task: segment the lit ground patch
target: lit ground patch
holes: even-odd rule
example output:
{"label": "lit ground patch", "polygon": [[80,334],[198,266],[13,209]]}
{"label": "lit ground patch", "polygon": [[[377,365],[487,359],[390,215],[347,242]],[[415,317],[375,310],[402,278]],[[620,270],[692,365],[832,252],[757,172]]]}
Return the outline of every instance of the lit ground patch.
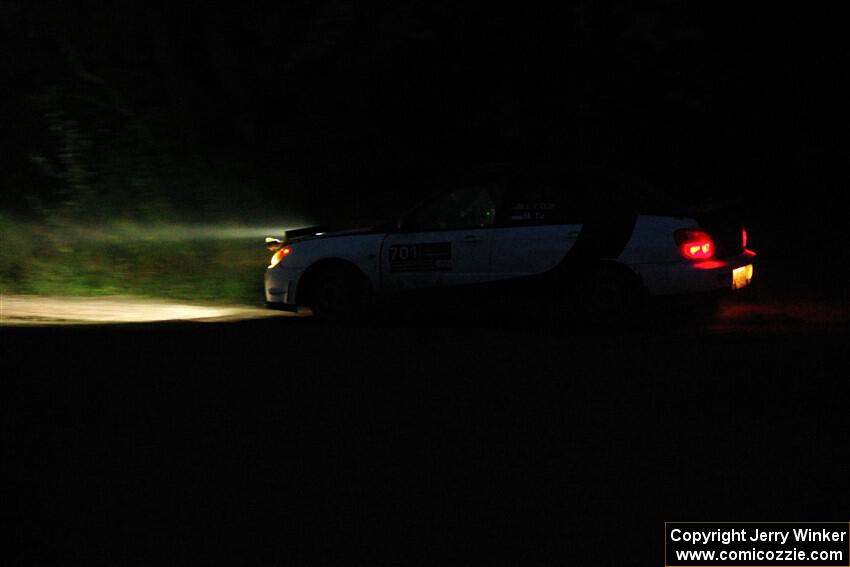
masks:
{"label": "lit ground patch", "polygon": [[218,306],[189,304],[161,300],[126,297],[103,297],[93,298],[2,295],[0,299],[0,324],[7,325],[89,323],[133,323],[167,321],[221,321],[277,317],[300,317],[303,313],[289,313],[253,307],[233,305]]}
{"label": "lit ground patch", "polygon": [[744,332],[749,333],[780,333],[792,331],[802,331],[850,325],[850,304],[844,301],[815,299],[789,296],[785,298],[781,296],[750,301],[740,301],[732,300],[720,303],[715,319],[710,326],[711,331],[722,333]]}

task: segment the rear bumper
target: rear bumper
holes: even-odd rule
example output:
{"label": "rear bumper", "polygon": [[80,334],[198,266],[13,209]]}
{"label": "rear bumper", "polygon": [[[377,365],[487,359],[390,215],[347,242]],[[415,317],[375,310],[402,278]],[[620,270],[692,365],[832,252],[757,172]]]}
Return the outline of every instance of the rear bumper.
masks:
{"label": "rear bumper", "polygon": [[736,256],[719,260],[700,262],[684,262],[672,264],[643,264],[632,267],[641,278],[650,296],[662,296],[697,293],[733,291],[732,283],[734,270],[748,265],[753,265],[755,273],[755,258],[747,254],[741,254]]}

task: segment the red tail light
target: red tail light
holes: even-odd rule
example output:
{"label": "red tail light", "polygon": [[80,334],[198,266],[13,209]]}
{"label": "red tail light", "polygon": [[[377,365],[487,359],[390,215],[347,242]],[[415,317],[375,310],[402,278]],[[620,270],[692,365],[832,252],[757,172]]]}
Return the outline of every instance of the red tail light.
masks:
{"label": "red tail light", "polygon": [[711,236],[705,231],[690,229],[681,229],[674,232],[674,238],[682,256],[688,259],[695,260],[704,260],[712,258],[714,256],[716,248]]}
{"label": "red tail light", "polygon": [[748,256],[753,257],[757,255],[754,251],[751,250],[746,247],[748,243],[748,234],[746,229],[742,226],[742,245],[743,253]]}

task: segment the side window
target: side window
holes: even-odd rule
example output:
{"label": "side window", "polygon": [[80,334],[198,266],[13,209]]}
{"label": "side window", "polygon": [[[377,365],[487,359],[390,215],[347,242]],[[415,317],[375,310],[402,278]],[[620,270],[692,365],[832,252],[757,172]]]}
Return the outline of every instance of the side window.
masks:
{"label": "side window", "polygon": [[563,187],[552,184],[547,184],[527,182],[514,187],[506,204],[503,217],[505,226],[532,226],[561,224],[574,222],[570,217],[564,207],[566,200]]}
{"label": "side window", "polygon": [[505,191],[503,185],[491,184],[460,189],[444,195],[414,211],[402,220],[402,229],[419,231],[426,230],[456,229],[469,228],[481,228],[493,226]]}

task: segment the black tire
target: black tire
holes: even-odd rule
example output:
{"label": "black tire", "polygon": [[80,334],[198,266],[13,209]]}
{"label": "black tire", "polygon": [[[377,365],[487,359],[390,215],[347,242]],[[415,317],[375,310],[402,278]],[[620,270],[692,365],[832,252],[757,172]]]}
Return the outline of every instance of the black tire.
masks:
{"label": "black tire", "polygon": [[637,276],[626,268],[613,264],[602,263],[597,265],[588,266],[581,270],[573,285],[569,286],[568,311],[572,318],[583,323],[618,324],[632,324],[640,321],[643,316],[646,305],[646,293]]}
{"label": "black tire", "polygon": [[310,275],[307,287],[308,305],[316,316],[322,319],[332,321],[351,321],[365,316],[368,310],[369,299],[368,286],[364,277],[353,268],[348,268],[341,266],[330,266],[321,269]]}

